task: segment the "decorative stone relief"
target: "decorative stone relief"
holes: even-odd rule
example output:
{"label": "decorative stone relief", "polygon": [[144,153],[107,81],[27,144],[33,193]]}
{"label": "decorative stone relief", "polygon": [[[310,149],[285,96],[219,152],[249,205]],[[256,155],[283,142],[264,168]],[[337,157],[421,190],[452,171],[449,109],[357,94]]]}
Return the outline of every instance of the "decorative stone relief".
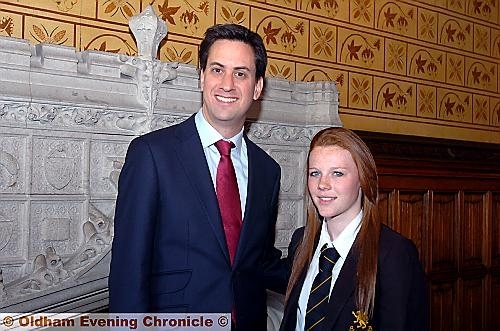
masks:
{"label": "decorative stone relief", "polygon": [[[32,262],[25,265],[25,275],[5,285],[3,276],[0,272],[0,301],[21,297],[25,295],[36,293],[55,287],[61,287],[63,282],[75,277],[80,273],[90,267],[108,253],[111,247],[113,228],[111,218],[93,205],[89,204],[88,220],[84,222],[79,232],[82,238],[70,258],[64,259],[53,244],[45,245],[45,250],[35,256]],[[79,219],[79,217],[74,217],[78,212],[74,205],[69,207],[70,211],[59,210],[55,211],[53,206],[45,206],[38,204],[34,211],[35,214],[57,215],[61,216],[68,215],[70,219]],[[62,231],[52,223],[57,233],[51,237],[63,240],[67,231],[69,236],[78,237],[64,226]],[[59,222],[62,218],[51,218],[51,222]]]}
{"label": "decorative stone relief", "polygon": [[148,116],[148,126],[141,129],[138,133],[144,133],[150,131],[153,111],[157,102],[157,98],[161,84],[167,80],[174,80],[177,76],[176,70],[178,63],[164,63],[156,59],[158,46],[161,41],[167,34],[167,27],[164,21],[159,18],[155,13],[150,4],[146,9],[141,13],[132,17],[129,22],[130,28],[137,42],[138,50],[138,57],[133,57],[121,56],[120,58],[124,63],[121,67],[122,74],[132,77],[137,82],[139,102],[146,107]]}
{"label": "decorative stone relief", "polygon": [[285,251],[288,246],[289,241],[294,229],[303,224],[302,223],[304,213],[303,204],[303,196],[293,199],[281,199],[279,206],[279,209],[276,227],[276,236],[275,245],[279,248]]}
{"label": "decorative stone relief", "polygon": [[252,140],[258,143],[272,144],[295,145],[302,146],[309,143],[317,128],[309,128],[289,126],[285,126],[277,123],[275,124],[267,124],[251,123],[249,126],[248,134]]}
{"label": "decorative stone relief", "polygon": [[25,164],[26,142],[26,138],[21,136],[8,136],[0,135],[0,192],[5,193],[20,193],[25,192]]}
{"label": "decorative stone relief", "polygon": [[28,109],[28,126],[42,127],[46,127],[76,130],[80,128],[88,129],[93,131],[110,133],[115,131],[120,133],[124,131],[131,133],[145,129],[148,125],[148,119],[146,115],[134,112],[119,111],[106,109],[62,105],[64,106],[56,106],[45,104],[32,104]]}
{"label": "decorative stone relief", "polygon": [[112,218],[99,209],[92,203],[89,204],[88,220],[83,223],[82,229],[83,238],[82,243],[77,250],[65,264],[67,268],[72,274],[76,274],[81,271],[90,267],[98,259],[102,259],[104,255],[108,253],[111,247],[113,232]]}
{"label": "decorative stone relief", "polygon": [[280,165],[282,170],[281,179],[281,190],[282,194],[294,194],[300,196],[304,194],[304,189],[303,181],[305,170],[304,162],[302,161],[304,158],[304,152],[300,150],[282,149],[281,150],[271,149],[269,153]]}
{"label": "decorative stone relief", "polygon": [[171,126],[179,123],[185,120],[188,116],[163,115],[162,115],[156,115],[158,116],[154,116],[152,123],[152,130],[155,130]]}
{"label": "decorative stone relief", "polygon": [[66,256],[75,253],[80,243],[80,239],[81,235],[80,230],[83,217],[83,201],[56,201],[32,201],[31,205],[30,220],[31,218],[30,229],[29,256],[32,257],[45,251],[49,247],[53,247],[58,253]]}
{"label": "decorative stone relief", "polygon": [[26,226],[23,222],[25,215],[25,202],[12,200],[10,201],[0,201],[0,258],[12,261],[21,261],[26,251],[23,246],[27,241],[27,235]]}
{"label": "decorative stone relief", "polygon": [[29,104],[24,102],[0,101],[0,125],[23,125],[26,121],[26,115],[28,112]]}
{"label": "decorative stone relief", "polygon": [[33,139],[33,160],[32,189],[32,193],[83,193],[83,163],[84,141],[59,137],[47,138],[37,137]]}
{"label": "decorative stone relief", "polygon": [[90,176],[90,189],[92,194],[111,194],[115,195],[117,192],[119,175],[125,160],[126,153],[128,146],[128,142],[106,141],[92,141],[91,145]]}

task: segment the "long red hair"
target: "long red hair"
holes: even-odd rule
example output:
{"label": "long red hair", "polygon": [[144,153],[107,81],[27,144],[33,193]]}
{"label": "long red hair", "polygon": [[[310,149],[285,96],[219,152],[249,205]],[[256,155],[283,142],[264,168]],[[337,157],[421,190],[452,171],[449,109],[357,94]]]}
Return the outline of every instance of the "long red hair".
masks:
{"label": "long red hair", "polygon": [[[360,231],[354,244],[358,255],[357,278],[356,298],[357,308],[371,317],[373,313],[375,297],[378,251],[380,232],[380,223],[377,206],[378,198],[378,179],[375,162],[369,149],[359,136],[349,129],[338,127],[331,127],[319,131],[311,141],[307,161],[308,165],[310,152],[316,147],[338,146],[350,152],[358,170],[360,184],[362,192],[362,206],[363,214]],[[322,224],[322,220],[307,191],[306,198],[307,216],[303,239],[297,249],[286,294],[286,302],[291,291],[295,287],[300,276],[309,267]]]}

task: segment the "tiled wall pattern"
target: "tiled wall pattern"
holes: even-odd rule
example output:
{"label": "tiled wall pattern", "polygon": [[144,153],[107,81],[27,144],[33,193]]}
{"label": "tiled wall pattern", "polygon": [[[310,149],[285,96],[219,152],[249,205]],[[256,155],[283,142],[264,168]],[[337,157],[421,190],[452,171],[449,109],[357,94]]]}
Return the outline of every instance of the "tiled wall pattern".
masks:
{"label": "tiled wall pattern", "polygon": [[500,2],[496,0],[430,0],[408,1],[372,0],[263,0],[257,1],[133,0],[0,0],[0,35],[22,38],[34,43],[47,42],[74,47],[81,51],[91,49],[132,55],[136,53],[135,44],[128,27],[128,17],[139,13],[149,4],[168,24],[169,32],[159,51],[161,60],[197,64],[197,48],[205,29],[215,23],[232,22],[247,26],[258,32],[263,38],[270,55],[268,75],[292,80],[307,81],[329,80],[337,83],[340,93],[340,115],[345,126],[356,129],[500,143]]}

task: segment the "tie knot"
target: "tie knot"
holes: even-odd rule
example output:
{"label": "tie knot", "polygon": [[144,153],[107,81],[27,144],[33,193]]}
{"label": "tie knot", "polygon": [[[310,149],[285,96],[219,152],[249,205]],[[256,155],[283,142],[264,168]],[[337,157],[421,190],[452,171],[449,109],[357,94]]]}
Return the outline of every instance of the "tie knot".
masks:
{"label": "tie knot", "polygon": [[326,244],[322,247],[319,263],[319,267],[321,271],[330,273],[334,266],[340,256],[339,254],[334,247],[329,247],[328,248]]}
{"label": "tie knot", "polygon": [[235,146],[233,142],[227,141],[221,139],[215,143],[215,145],[220,154],[224,156],[229,156],[230,154],[231,149]]}

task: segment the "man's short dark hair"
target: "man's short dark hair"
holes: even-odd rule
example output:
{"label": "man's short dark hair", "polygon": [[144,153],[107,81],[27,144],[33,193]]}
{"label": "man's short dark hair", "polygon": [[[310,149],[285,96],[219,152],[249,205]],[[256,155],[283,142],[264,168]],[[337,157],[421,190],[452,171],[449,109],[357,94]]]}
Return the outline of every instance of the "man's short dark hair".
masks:
{"label": "man's short dark hair", "polygon": [[199,55],[200,70],[203,71],[206,69],[208,54],[211,47],[217,40],[227,40],[240,41],[250,46],[254,50],[256,73],[256,79],[264,78],[267,65],[267,53],[262,39],[260,35],[243,26],[235,24],[217,24],[207,29],[204,38],[200,44]]}

